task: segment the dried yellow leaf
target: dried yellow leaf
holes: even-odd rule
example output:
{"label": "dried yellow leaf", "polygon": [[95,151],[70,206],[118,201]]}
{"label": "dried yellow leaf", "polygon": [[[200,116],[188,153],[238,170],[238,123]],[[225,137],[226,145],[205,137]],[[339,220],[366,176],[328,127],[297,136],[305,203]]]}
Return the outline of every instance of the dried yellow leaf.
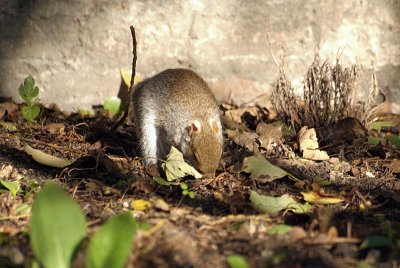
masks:
{"label": "dried yellow leaf", "polygon": [[333,204],[340,203],[344,201],[344,198],[340,196],[324,196],[317,192],[311,191],[313,192],[304,193],[306,192],[301,192],[305,201],[316,204]]}
{"label": "dried yellow leaf", "polygon": [[60,168],[63,168],[67,166],[72,164],[73,162],[72,160],[68,160],[53,156],[45,153],[39,150],[33,148],[26,144],[25,146],[24,144],[24,151],[28,154],[32,156],[32,157],[35,161],[44,165]]}
{"label": "dried yellow leaf", "polygon": [[146,200],[138,199],[137,200],[133,200],[131,203],[131,207],[135,210],[140,211],[144,211],[152,207],[152,203]]}

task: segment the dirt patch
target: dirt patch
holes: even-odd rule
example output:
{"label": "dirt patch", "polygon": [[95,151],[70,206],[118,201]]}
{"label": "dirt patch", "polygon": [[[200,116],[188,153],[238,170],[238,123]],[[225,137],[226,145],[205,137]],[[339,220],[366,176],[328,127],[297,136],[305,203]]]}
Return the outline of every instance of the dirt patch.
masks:
{"label": "dirt patch", "polygon": [[[133,125],[124,125],[111,132],[112,121],[102,114],[89,119],[75,114],[68,116],[54,110],[48,109],[42,111],[40,123],[30,124],[24,122],[18,111],[9,114],[1,121],[9,125],[0,127],[0,172],[4,181],[19,181],[21,189],[15,198],[7,191],[0,193],[0,267],[23,267],[33,257],[26,232],[30,216],[29,209],[21,214],[21,207],[30,206],[42,185],[49,181],[56,181],[77,201],[86,215],[90,234],[108,218],[125,210],[132,211],[135,217],[151,225],[150,231],[139,231],[127,267],[228,267],[227,256],[237,254],[244,256],[251,267],[346,267],[366,263],[382,267],[391,267],[399,264],[400,196],[400,175],[390,167],[392,160],[399,157],[399,151],[387,144],[379,147],[368,145],[366,139],[357,142],[353,140],[330,147],[330,159],[326,161],[305,160],[297,156],[298,152],[295,143],[289,139],[283,139],[282,143],[276,144],[278,139],[264,147],[257,145],[257,138],[252,136],[246,147],[242,147],[226,136],[222,161],[216,177],[200,180],[188,178],[186,182],[196,193],[195,200],[182,196],[179,187],[158,185],[146,174],[136,153],[137,146]],[[331,193],[340,194],[346,200],[340,204],[314,205],[312,210],[305,214],[282,212],[275,216],[259,215],[249,200],[250,191],[271,196],[287,194],[301,201],[303,192],[312,189],[317,179],[329,183],[320,187]],[[297,181],[287,177],[267,183],[253,178],[241,170],[243,159],[254,154],[253,143],[270,162],[280,167],[299,180]],[[76,161],[72,165],[64,169],[51,168],[37,163],[23,151],[24,143],[53,155]],[[367,237],[374,234],[386,236],[389,230],[395,231],[392,244],[381,248],[361,249],[360,244]],[[154,206],[148,211],[134,211],[129,205],[131,201],[138,199],[150,200]],[[293,228],[283,234],[273,234],[272,227],[285,223]],[[247,132],[256,133],[254,127],[243,125]],[[73,266],[81,267],[80,253]],[[374,150],[384,154],[382,159]]]}

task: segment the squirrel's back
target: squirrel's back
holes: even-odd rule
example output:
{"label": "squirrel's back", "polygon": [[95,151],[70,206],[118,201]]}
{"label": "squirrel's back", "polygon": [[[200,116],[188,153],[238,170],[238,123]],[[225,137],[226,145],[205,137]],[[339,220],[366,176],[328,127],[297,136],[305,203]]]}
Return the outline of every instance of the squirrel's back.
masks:
{"label": "squirrel's back", "polygon": [[[203,79],[194,72],[188,69],[168,69],[140,83],[135,87],[134,96],[134,100],[145,98],[146,102],[165,114],[165,112],[175,113],[178,112],[184,112],[184,114],[191,117],[196,116],[202,117],[205,111],[209,111],[218,112],[218,105],[211,90]],[[174,104],[171,106],[165,105],[168,103]],[[165,108],[163,109],[156,108],[161,106]]]}

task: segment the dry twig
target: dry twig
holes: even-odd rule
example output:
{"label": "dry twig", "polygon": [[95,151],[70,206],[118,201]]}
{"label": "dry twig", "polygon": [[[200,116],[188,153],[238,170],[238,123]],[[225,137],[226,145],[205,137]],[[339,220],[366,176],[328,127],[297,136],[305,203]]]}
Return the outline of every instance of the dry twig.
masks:
{"label": "dry twig", "polygon": [[132,71],[130,85],[128,95],[127,102],[125,105],[126,108],[121,118],[116,122],[112,128],[114,132],[126,119],[129,113],[129,107],[131,102],[131,98],[134,87],[134,80],[136,71],[137,53],[137,46],[136,35],[134,27],[131,24],[130,28],[132,37],[133,48],[132,52],[133,56],[132,63]]}

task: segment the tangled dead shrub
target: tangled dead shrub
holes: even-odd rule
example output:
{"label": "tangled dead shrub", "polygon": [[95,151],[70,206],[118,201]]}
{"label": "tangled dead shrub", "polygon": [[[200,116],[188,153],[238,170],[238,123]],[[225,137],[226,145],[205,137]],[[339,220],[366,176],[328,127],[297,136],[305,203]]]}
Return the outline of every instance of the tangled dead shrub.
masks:
{"label": "tangled dead shrub", "polygon": [[355,117],[365,124],[373,115],[373,100],[379,92],[374,75],[367,102],[361,103],[356,103],[355,95],[357,90],[356,81],[362,66],[355,64],[348,68],[343,68],[340,63],[339,56],[333,66],[326,60],[321,63],[318,53],[316,54],[313,62],[308,69],[303,82],[303,99],[295,96],[293,87],[286,75],[283,62],[279,66],[277,80],[271,96],[271,102],[279,118],[293,126],[297,130],[304,125],[311,127],[323,127],[347,117]]}
{"label": "tangled dead shrub", "polygon": [[278,75],[274,89],[271,96],[272,104],[279,118],[290,124],[290,125],[295,128],[303,123],[300,117],[299,105],[298,100],[295,95],[294,90],[289,80],[286,75],[284,67],[280,64],[278,72]]}

